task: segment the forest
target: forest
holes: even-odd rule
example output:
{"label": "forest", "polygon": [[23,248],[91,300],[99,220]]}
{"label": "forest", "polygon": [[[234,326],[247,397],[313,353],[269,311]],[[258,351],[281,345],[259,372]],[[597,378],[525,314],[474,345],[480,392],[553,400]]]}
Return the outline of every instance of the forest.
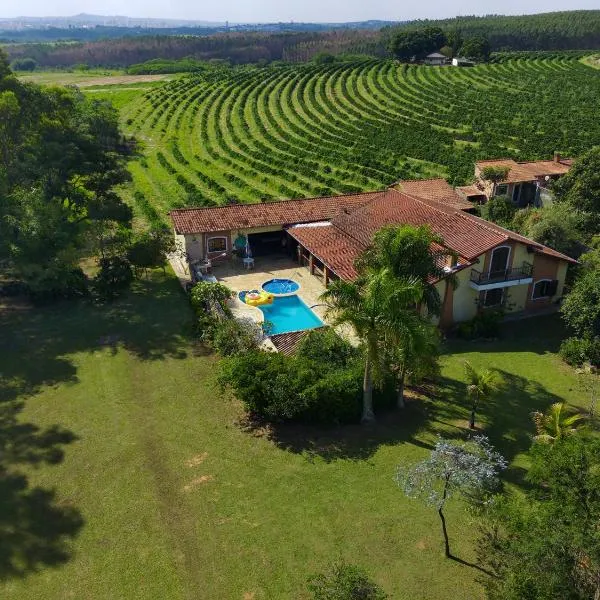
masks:
{"label": "forest", "polygon": [[592,11],[571,11],[522,16],[459,17],[440,21],[416,21],[391,27],[357,29],[345,27],[328,31],[307,30],[264,32],[232,31],[206,35],[166,35],[162,34],[142,35],[138,31],[128,32],[126,36],[113,38],[107,34],[106,38],[93,41],[5,44],[10,59],[32,58],[42,67],[60,68],[80,64],[109,67],[125,67],[157,58],[174,60],[189,57],[198,60],[225,59],[234,64],[280,61],[296,63],[307,61],[323,51],[335,55],[347,53],[383,57],[387,55],[390,38],[399,31],[438,26],[447,32],[458,31],[465,38],[482,36],[488,39],[492,51],[528,51],[593,49],[600,48],[600,10]]}

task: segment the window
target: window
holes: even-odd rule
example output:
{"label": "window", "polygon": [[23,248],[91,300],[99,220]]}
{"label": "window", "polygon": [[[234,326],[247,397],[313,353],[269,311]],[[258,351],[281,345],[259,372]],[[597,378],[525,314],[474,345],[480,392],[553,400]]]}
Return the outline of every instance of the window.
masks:
{"label": "window", "polygon": [[495,196],[506,196],[508,193],[508,185],[506,184],[497,184],[495,190]]}
{"label": "window", "polygon": [[536,299],[547,298],[554,296],[556,294],[558,286],[558,280],[541,280],[536,282],[534,286],[532,295],[532,299]]}
{"label": "window", "polygon": [[213,237],[208,239],[207,244],[207,249],[209,253],[218,252],[227,252],[227,237]]}
{"label": "window", "polygon": [[485,293],[484,303],[484,307],[492,307],[501,306],[503,299],[503,288],[497,288],[495,289],[487,290]]}

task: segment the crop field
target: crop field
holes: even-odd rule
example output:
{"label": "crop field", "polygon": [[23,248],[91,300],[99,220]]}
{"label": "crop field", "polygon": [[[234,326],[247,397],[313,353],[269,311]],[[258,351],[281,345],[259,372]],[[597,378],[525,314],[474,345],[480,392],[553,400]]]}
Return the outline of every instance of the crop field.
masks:
{"label": "crop field", "polygon": [[149,222],[164,221],[170,208],[218,204],[233,200],[244,202],[293,197],[306,197],[378,189],[400,179],[441,176],[458,185],[472,177],[474,160],[502,156],[518,157],[525,160],[549,157],[555,150],[574,157],[600,140],[600,71],[589,67],[576,57],[560,57],[508,60],[467,69],[401,65],[393,61],[373,60],[340,63],[215,70],[207,74],[183,76],[138,92],[124,90],[120,101],[117,93],[105,96],[117,101],[126,131],[142,142],[142,157],[132,163],[133,189],[126,192],[137,205],[137,214]]}

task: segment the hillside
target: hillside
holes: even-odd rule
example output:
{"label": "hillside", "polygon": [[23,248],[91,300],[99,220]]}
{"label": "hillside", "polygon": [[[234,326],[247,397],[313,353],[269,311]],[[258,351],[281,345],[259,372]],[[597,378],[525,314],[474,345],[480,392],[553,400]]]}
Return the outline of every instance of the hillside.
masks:
{"label": "hillside", "polygon": [[131,164],[139,214],[150,220],[164,220],[169,209],[180,206],[217,204],[233,199],[245,202],[279,198],[335,194],[377,189],[402,178],[447,177],[450,182],[463,183],[473,175],[473,160],[504,156],[526,159],[546,158],[555,150],[574,157],[600,141],[600,125],[595,108],[600,104],[600,70],[592,69],[576,59],[567,56],[502,62],[466,69],[403,66],[391,61],[380,61],[259,68],[218,69],[201,76],[185,76],[136,93],[133,89],[91,92],[98,98],[110,98],[119,104],[126,129],[144,144],[144,157]]}
{"label": "hillside", "polygon": [[70,30],[51,28],[37,33],[29,31],[0,33],[0,40],[34,41],[45,40],[49,42],[30,44],[23,43],[7,44],[6,49],[12,59],[28,57],[34,58],[41,67],[63,67],[83,63],[93,66],[124,67],[156,58],[175,59],[190,57],[201,60],[224,59],[236,64],[277,61],[302,62],[310,59],[319,52],[365,54],[376,57],[385,57],[388,37],[399,28],[414,28],[426,26],[440,27],[446,31],[459,29],[464,37],[484,35],[490,39],[492,50],[542,50],[593,49],[600,48],[600,10],[590,11],[574,11],[518,16],[461,17],[438,21],[415,21],[381,29],[379,22],[328,25],[299,23],[272,24],[170,29],[103,27]]}

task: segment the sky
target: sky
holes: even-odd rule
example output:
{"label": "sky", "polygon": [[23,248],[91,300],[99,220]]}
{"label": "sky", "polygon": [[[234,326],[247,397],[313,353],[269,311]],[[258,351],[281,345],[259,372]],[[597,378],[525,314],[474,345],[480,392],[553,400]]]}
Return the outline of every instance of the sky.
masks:
{"label": "sky", "polygon": [[371,19],[388,20],[409,20],[421,18],[442,18],[460,15],[480,14],[517,14],[579,9],[599,9],[599,0],[576,0],[566,3],[562,0],[528,0],[526,4],[521,0],[461,0],[454,2],[431,0],[422,3],[392,0],[217,0],[113,0],[0,0],[0,17],[33,16],[69,16],[81,13],[104,15],[124,15],[134,17],[173,18],[213,21],[248,22],[272,22],[287,21],[336,22],[359,21]]}

